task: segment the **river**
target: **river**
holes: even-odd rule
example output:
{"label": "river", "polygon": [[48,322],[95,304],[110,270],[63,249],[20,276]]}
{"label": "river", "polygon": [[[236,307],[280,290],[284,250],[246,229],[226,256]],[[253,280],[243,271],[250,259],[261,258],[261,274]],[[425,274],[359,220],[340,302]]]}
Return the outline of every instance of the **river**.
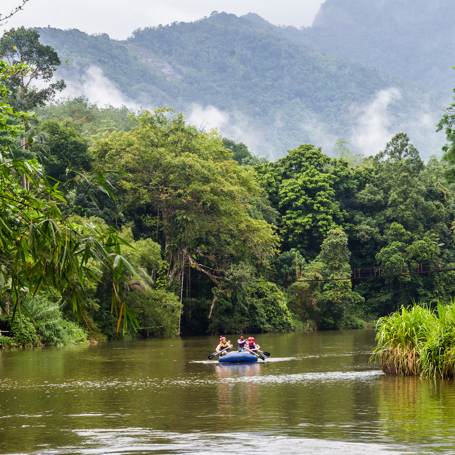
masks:
{"label": "river", "polygon": [[264,454],[310,454],[455,453],[455,389],[453,381],[426,380],[386,376],[368,362],[374,346],[374,330],[258,335],[257,339],[262,348],[272,354],[268,361],[250,365],[222,365],[206,359],[218,342],[216,337],[199,337],[165,340],[121,341],[88,346],[0,351],[0,453],[5,454]]}

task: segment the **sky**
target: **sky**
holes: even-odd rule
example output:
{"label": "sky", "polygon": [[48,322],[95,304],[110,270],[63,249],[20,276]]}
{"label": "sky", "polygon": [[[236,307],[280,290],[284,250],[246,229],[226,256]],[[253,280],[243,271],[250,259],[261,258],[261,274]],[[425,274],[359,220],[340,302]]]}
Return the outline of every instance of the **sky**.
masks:
{"label": "sky", "polygon": [[[193,21],[209,15],[214,11],[233,13],[237,15],[243,15],[251,12],[256,13],[271,23],[278,25],[292,25],[297,27],[310,26],[323,0],[163,0],[29,0],[24,9],[9,21],[5,28],[22,26],[31,27],[44,27],[48,26],[65,29],[74,28],[90,33],[108,33],[111,38],[125,39],[137,28],[167,24],[177,21]],[[0,0],[1,8],[0,12],[5,14],[19,4],[21,0]]]}

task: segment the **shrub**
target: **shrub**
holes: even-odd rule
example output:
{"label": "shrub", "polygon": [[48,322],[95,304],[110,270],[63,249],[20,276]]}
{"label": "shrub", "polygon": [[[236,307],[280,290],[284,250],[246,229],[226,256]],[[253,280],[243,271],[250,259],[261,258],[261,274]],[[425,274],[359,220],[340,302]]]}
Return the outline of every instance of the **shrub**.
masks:
{"label": "shrub", "polygon": [[62,345],[72,343],[76,344],[87,341],[87,331],[74,322],[65,320],[63,317],[58,297],[52,294],[44,293],[31,297],[26,297],[25,305],[29,313],[30,317],[23,314],[21,318],[17,315],[11,326],[11,332],[15,340],[18,344],[27,346],[54,345]]}
{"label": "shrub", "polygon": [[4,336],[0,335],[0,348],[8,347],[9,348],[17,346],[17,344],[13,338],[6,336]]}

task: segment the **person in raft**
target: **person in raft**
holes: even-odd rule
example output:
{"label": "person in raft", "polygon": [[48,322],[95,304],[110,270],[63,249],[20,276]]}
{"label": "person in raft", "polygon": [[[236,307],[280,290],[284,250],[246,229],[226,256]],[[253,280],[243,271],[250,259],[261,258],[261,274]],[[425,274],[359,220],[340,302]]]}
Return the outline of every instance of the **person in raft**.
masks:
{"label": "person in raft", "polygon": [[240,336],[239,340],[238,341],[238,352],[242,352],[246,350],[245,344],[246,346],[246,341],[243,336]]}
{"label": "person in raft", "polygon": [[248,348],[247,346],[248,351],[255,351],[257,352],[260,348],[260,347],[255,341],[254,337],[249,337],[248,340]]}
{"label": "person in raft", "polygon": [[230,341],[226,341],[226,337],[220,337],[220,342],[217,347],[216,350],[217,353],[222,356],[227,354],[230,348],[232,348]]}

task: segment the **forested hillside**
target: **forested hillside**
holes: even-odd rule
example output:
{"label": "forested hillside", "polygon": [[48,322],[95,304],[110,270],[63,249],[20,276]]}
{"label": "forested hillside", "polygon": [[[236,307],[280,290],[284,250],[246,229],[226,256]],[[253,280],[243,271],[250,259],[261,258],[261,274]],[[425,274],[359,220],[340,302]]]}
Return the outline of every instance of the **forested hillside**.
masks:
{"label": "forested hillside", "polygon": [[311,46],[331,54],[340,56],[415,82],[424,88],[447,93],[454,84],[455,73],[452,69],[455,63],[455,50],[453,46],[455,35],[452,20],[455,14],[455,3],[450,0],[441,0],[433,1],[417,0],[410,2],[406,0],[325,0],[311,27],[299,29],[291,27],[280,28],[283,35],[305,45]]}
{"label": "forested hillside", "polygon": [[[55,48],[63,60],[68,60],[71,66],[63,66],[59,72],[67,81],[83,79],[91,66],[100,67],[107,78],[114,82],[120,91],[140,105],[157,107],[169,105],[190,114],[195,104],[205,107],[214,106],[226,117],[222,129],[224,134],[247,143],[255,153],[276,158],[303,142],[321,142],[330,147],[340,138],[351,140],[365,115],[364,108],[374,102],[383,90],[398,89],[401,96],[392,97],[389,110],[393,123],[390,134],[398,132],[409,123],[409,118],[421,112],[425,103],[433,108],[438,104],[433,98],[411,84],[374,69],[320,52],[311,47],[294,42],[266,24],[229,14],[221,13],[193,23],[175,23],[169,26],[136,30],[126,42],[111,40],[107,35],[91,36],[76,30],[40,29],[41,40]],[[416,140],[427,155],[438,150],[434,136],[423,138],[415,127]],[[362,150],[372,154],[378,150]],[[385,116],[385,112],[374,113]],[[428,130],[433,131],[433,123]]]}

